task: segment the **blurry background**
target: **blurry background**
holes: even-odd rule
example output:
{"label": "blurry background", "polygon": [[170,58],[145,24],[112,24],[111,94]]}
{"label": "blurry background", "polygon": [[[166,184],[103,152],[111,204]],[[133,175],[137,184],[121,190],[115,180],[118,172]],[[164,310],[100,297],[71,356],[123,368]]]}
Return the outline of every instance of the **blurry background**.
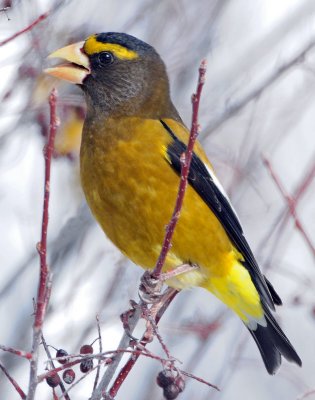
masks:
{"label": "blurry background", "polygon": [[[124,31],[154,45],[165,61],[169,72],[173,99],[184,121],[190,126],[191,110],[190,97],[195,88],[200,59],[208,58],[207,83],[202,96],[200,122],[202,126],[201,140],[242,221],[246,235],[261,266],[281,296],[284,304],[277,312],[280,323],[303,360],[303,369],[285,362],[276,377],[268,376],[255,344],[238,319],[212,296],[200,289],[187,290],[177,297],[160,324],[160,331],[173,356],[184,362],[181,367],[219,386],[222,391],[218,393],[195,381],[189,379],[180,399],[298,399],[314,388],[315,352],[314,236],[315,228],[315,132],[315,0],[258,0],[254,2],[243,0],[143,0],[119,2],[115,0],[18,0],[0,2],[0,8],[10,6],[7,12],[0,12],[0,41],[29,25],[42,13],[50,10],[50,16],[29,32],[0,48],[0,204],[0,244],[1,264],[0,287],[0,343],[24,349],[31,349],[32,297],[36,296],[39,262],[35,247],[40,238],[44,168],[42,150],[47,132],[49,114],[47,97],[53,85],[59,89],[58,112],[61,122],[56,143],[56,156],[53,160],[48,248],[50,264],[54,274],[51,301],[44,329],[46,341],[57,348],[61,347],[76,354],[82,344],[91,342],[97,337],[96,314],[100,316],[104,350],[115,349],[122,333],[119,314],[128,308],[128,299],[136,297],[141,270],[123,258],[106,238],[87,210],[79,182],[78,149],[84,113],[84,100],[78,88],[42,75],[42,68],[47,66],[46,56],[53,50],[101,31]],[[162,399],[162,393],[154,380],[161,366],[156,360],[141,359],[121,389],[117,399]],[[26,391],[29,369],[27,361],[2,352],[1,362]],[[289,195],[297,196],[296,209],[291,211],[263,162],[263,155],[268,159],[274,172]],[[70,393],[71,400],[87,399],[92,392],[93,376],[89,376]],[[0,399],[18,399],[18,395],[0,372]],[[43,382],[38,389],[37,399],[52,399],[51,389]],[[42,350],[38,372],[44,372],[46,356]],[[157,344],[148,347],[162,356],[161,347]],[[292,216],[295,212],[300,224],[297,229]],[[315,399],[314,392],[306,398]]]}

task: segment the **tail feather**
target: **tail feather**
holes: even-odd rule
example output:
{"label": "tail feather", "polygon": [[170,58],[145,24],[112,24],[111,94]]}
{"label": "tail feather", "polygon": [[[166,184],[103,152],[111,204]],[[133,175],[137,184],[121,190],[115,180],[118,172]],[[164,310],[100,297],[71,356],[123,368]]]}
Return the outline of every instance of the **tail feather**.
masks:
{"label": "tail feather", "polygon": [[258,347],[267,370],[269,374],[275,374],[281,364],[281,355],[289,361],[301,366],[302,364],[301,360],[290,342],[268,309],[264,307],[266,321],[267,325],[263,326],[258,324],[256,330],[251,330],[248,326],[248,328]]}
{"label": "tail feather", "polygon": [[273,301],[275,305],[282,305],[282,301],[281,299],[275,290],[273,286],[269,280],[264,276],[267,286],[271,295]]}

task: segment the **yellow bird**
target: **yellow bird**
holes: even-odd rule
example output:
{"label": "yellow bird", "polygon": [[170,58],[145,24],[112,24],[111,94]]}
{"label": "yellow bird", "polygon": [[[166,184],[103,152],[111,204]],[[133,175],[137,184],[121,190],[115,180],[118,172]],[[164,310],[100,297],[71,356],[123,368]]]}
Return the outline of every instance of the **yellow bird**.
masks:
{"label": "yellow bird", "polygon": [[[71,45],[56,51],[50,57],[65,59],[68,63],[45,70],[49,74],[79,85],[85,94],[87,110],[82,139],[80,156],[82,185],[88,203],[95,217],[111,241],[136,264],[146,269],[153,269],[160,253],[167,224],[172,214],[178,190],[180,171],[180,156],[186,150],[189,134],[170,98],[168,78],[164,63],[153,47],[135,37],[122,33],[100,33],[88,37],[85,41]],[[257,344],[268,372],[273,375],[281,364],[281,356],[301,366],[301,360],[270,312],[282,302],[270,282],[263,276],[243,233],[242,227],[234,210],[200,144],[196,142],[189,177],[189,181],[181,213],[164,267],[165,272],[185,263],[197,264],[198,269],[178,276],[167,283],[172,287],[181,288],[199,286],[211,292],[238,315],[249,330]]]}

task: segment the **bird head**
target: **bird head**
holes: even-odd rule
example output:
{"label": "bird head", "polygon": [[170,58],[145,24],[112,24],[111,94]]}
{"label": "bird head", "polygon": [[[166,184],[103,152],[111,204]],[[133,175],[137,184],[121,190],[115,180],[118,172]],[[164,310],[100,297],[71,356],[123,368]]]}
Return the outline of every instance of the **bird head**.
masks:
{"label": "bird head", "polygon": [[67,63],[46,69],[46,73],[64,80],[80,85],[86,96],[88,109],[112,115],[127,115],[153,117],[166,117],[170,110],[175,111],[170,99],[168,79],[164,63],[152,46],[130,35],[123,33],[110,33],[99,33],[88,37],[85,41],[67,46],[52,53],[48,58],[63,58]]}

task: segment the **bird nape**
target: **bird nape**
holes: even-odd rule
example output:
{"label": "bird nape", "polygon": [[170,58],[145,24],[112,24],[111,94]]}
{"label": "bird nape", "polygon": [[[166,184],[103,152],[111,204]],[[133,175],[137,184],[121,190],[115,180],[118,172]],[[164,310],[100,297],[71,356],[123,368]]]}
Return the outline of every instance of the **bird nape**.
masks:
{"label": "bird nape", "polygon": [[[189,134],[170,98],[169,83],[164,63],[153,47],[129,34],[109,32],[92,35],[84,41],[60,49],[51,54],[50,58],[62,58],[69,63],[46,69],[48,74],[79,85],[84,92],[87,105],[87,113],[83,131],[80,155],[81,181],[88,205],[96,219],[112,242],[131,260],[145,269],[153,269],[161,249],[166,225],[170,219],[176,199],[181,167],[180,158],[187,145]],[[184,202],[180,217],[164,267],[165,272],[187,262],[197,265],[198,269],[178,276],[168,282],[169,286],[180,288],[199,286],[210,291],[237,314],[241,318],[256,342],[268,372],[273,375],[281,364],[281,356],[299,365],[302,361],[270,312],[282,302],[272,285],[262,274],[245,237],[238,218],[199,142],[196,142]]]}

